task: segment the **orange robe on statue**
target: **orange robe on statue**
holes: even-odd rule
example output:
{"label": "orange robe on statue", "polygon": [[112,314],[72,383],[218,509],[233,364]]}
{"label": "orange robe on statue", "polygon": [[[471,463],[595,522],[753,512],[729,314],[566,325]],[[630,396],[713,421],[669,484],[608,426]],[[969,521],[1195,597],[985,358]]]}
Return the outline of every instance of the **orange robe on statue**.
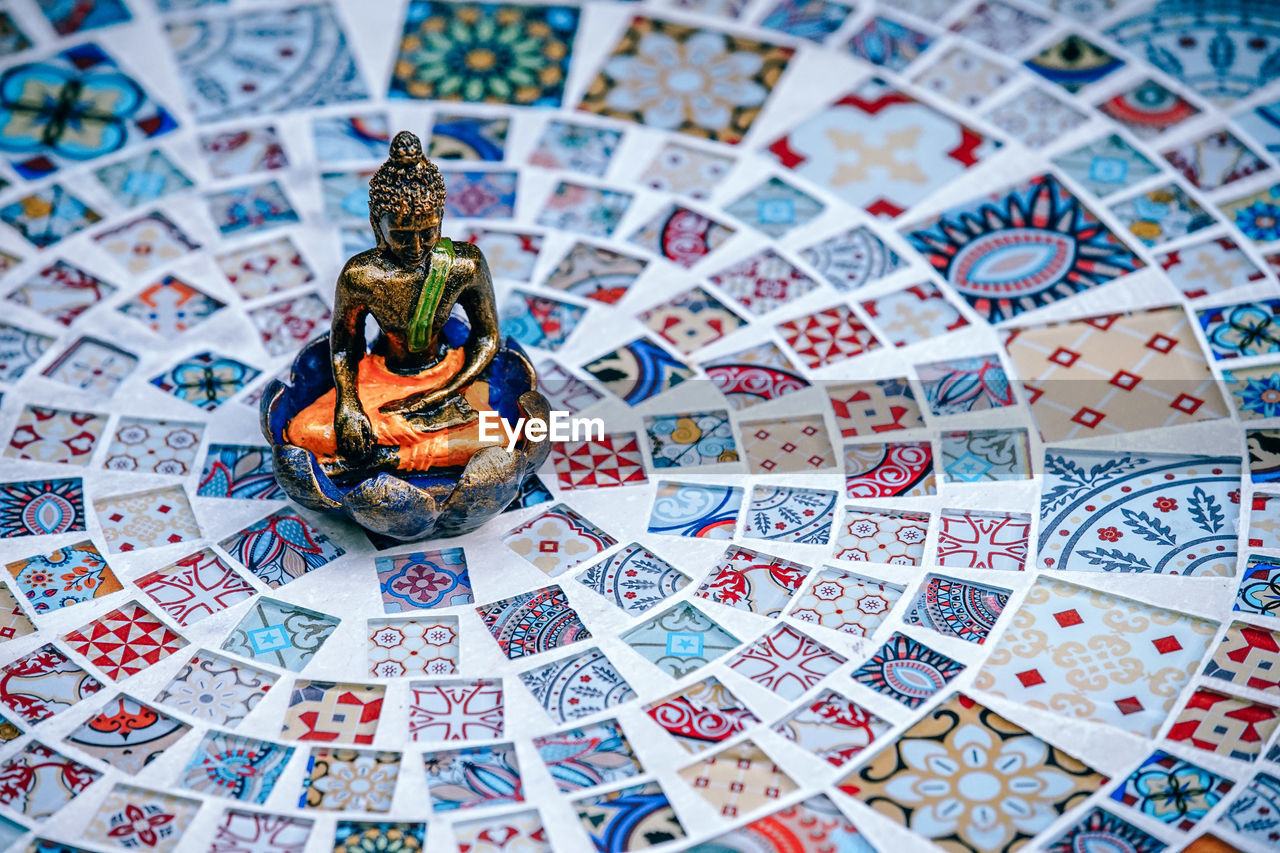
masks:
{"label": "orange robe on statue", "polygon": [[[376,443],[400,448],[398,470],[425,471],[433,467],[464,466],[477,451],[486,446],[507,444],[511,432],[503,419],[500,439],[481,440],[478,418],[465,424],[429,432],[419,431],[405,415],[381,413],[380,406],[441,387],[460,371],[466,358],[461,347],[447,350],[439,361],[421,373],[407,376],[395,373],[388,369],[382,356],[368,353],[358,364],[356,388],[361,405],[373,428]],[[310,450],[324,462],[338,456],[334,425],[337,389],[331,389],[296,415],[287,426],[284,436],[289,443]],[[477,413],[494,411],[488,402],[489,383],[477,381],[463,389],[463,397]]]}

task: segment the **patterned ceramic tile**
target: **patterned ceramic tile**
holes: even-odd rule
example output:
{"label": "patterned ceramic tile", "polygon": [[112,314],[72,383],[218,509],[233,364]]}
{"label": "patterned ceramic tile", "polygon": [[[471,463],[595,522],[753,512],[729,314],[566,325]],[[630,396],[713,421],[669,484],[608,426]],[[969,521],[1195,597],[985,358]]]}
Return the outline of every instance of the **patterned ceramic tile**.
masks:
{"label": "patterned ceramic tile", "polygon": [[1270,168],[1259,156],[1229,130],[1221,129],[1162,152],[1166,160],[1195,186],[1205,190],[1213,190],[1264,171]]}
{"label": "patterned ceramic tile", "polygon": [[0,483],[0,538],[8,538],[85,531],[83,484],[79,478],[51,480],[15,481]]}
{"label": "patterned ceramic tile", "polygon": [[726,654],[739,644],[739,640],[700,610],[685,601],[653,617],[620,635],[622,640],[639,654],[672,677],[680,678]]}
{"label": "patterned ceramic tile", "polygon": [[609,852],[643,849],[684,838],[685,832],[678,816],[658,782],[650,782],[584,798],[571,802],[585,831],[596,850]]}
{"label": "patterned ceramic tile", "polygon": [[1015,405],[1016,401],[1005,369],[998,355],[992,354],[916,365],[916,371],[924,390],[931,414],[945,416]]}
{"label": "patterned ceramic tile", "polygon": [[841,766],[863,751],[890,728],[889,723],[833,690],[827,690],[805,701],[800,708],[789,714],[773,725],[773,731],[836,767]]}
{"label": "patterned ceramic tile", "polygon": [[1183,759],[1158,750],[1136,768],[1110,795],[1111,800],[1125,805],[1155,820],[1169,824],[1181,831],[1189,831],[1223,799],[1233,787],[1232,781]]}
{"label": "patterned ceramic tile", "polygon": [[658,604],[684,587],[690,581],[685,575],[638,543],[632,543],[578,575],[577,580],[610,601],[629,615],[637,615]]}
{"label": "patterned ceramic tile", "polygon": [[1055,94],[1035,85],[1006,100],[983,116],[986,120],[1030,149],[1041,149],[1088,122],[1088,116]]}
{"label": "patterned ceramic tile", "polygon": [[728,173],[733,164],[733,159],[679,143],[667,143],[654,157],[639,177],[639,182],[653,190],[681,194],[697,200],[705,200]]}
{"label": "patterned ceramic tile", "polygon": [[260,669],[230,659],[206,650],[199,650],[155,697],[156,701],[198,721],[220,726],[235,727],[257,704],[276,681],[277,676]]}
{"label": "patterned ceramic tile", "polygon": [[564,722],[589,716],[635,698],[635,691],[600,649],[592,649],[519,673],[520,680],[553,719]]}
{"label": "patterned ceramic tile", "polygon": [[89,539],[54,550],[47,554],[39,554],[8,563],[7,568],[18,590],[25,598],[30,608],[38,615],[109,595],[124,588],[105,559]]}
{"label": "patterned ceramic tile", "polygon": [[381,684],[363,684],[300,680],[294,683],[284,721],[281,737],[292,740],[367,745],[373,743],[387,687]]}
{"label": "patterned ceramic tile", "polygon": [[36,632],[36,627],[7,585],[0,585],[0,643],[4,643]]}
{"label": "patterned ceramic tile", "polygon": [[896,632],[865,662],[851,673],[854,681],[914,709],[942,690],[964,670],[963,665],[912,638]]}
{"label": "patterned ceramic tile", "polygon": [[1097,843],[1112,845],[1118,849],[1131,850],[1135,853],[1162,853],[1168,845],[1130,823],[1100,808],[1094,807],[1085,813],[1084,818],[1050,843],[1045,849],[1051,853],[1070,853],[1085,845]]}
{"label": "patterned ceramic tile", "polygon": [[1032,414],[1044,440],[1051,442],[1093,435],[1113,434],[1222,417],[1226,414],[1203,353],[1195,340],[1185,310],[1177,306],[1125,314],[1118,314],[1022,328],[1005,343],[1013,366],[1028,396]]}
{"label": "patterned ceramic tile", "polygon": [[476,611],[508,659],[514,659],[537,654],[591,638],[591,634],[569,601],[561,587],[554,585],[477,607]]}
{"label": "patterned ceramic tile", "polygon": [[100,232],[94,236],[94,241],[130,273],[137,275],[145,274],[172,262],[201,247],[177,225],[160,211],[154,211],[115,228]]}
{"label": "patterned ceramic tile", "polygon": [[636,405],[691,378],[694,374],[692,369],[652,341],[642,336],[584,365],[583,369],[597,379],[602,386],[632,406]]}
{"label": "patterned ceramic tile", "polygon": [[1052,162],[1071,178],[1097,197],[1104,197],[1159,173],[1160,168],[1116,133],[1096,139],[1080,147],[1052,158]]}
{"label": "patterned ceramic tile", "polygon": [[313,138],[317,159],[323,162],[355,160],[372,160],[384,158],[390,139],[390,126],[387,114],[382,112],[372,112],[348,116],[326,116],[313,118],[311,122]]}
{"label": "patterned ceramic tile", "polygon": [[869,853],[871,846],[858,829],[825,795],[819,794],[805,800],[766,814],[742,826],[719,835],[705,843],[718,849],[740,853],[751,850],[775,848],[779,845],[796,845],[817,844],[854,853]]}
{"label": "patterned ceramic tile", "polygon": [[1207,212],[1177,184],[1168,184],[1133,197],[1111,204],[1110,211],[1128,230],[1131,235],[1149,246],[1157,246],[1169,241],[1183,238],[1214,224],[1213,217]]}
{"label": "patterned ceramic tile", "polygon": [[375,561],[384,608],[389,613],[398,613],[413,610],[472,603],[473,599],[464,551],[460,547],[436,551],[411,553],[388,557],[378,557]]}
{"label": "patterned ceramic tile", "polygon": [[[895,89],[883,80],[872,79],[806,120],[770,145],[768,150],[779,162],[817,185],[824,186],[844,200],[879,217],[896,217],[992,153],[999,143]],[[881,41],[873,37],[864,43],[868,47]]]}
{"label": "patterned ceramic tile", "polygon": [[171,795],[130,785],[116,784],[100,806],[87,828],[86,837],[98,843],[117,847],[163,851],[179,850],[184,839],[184,835],[200,808],[201,800]]}
{"label": "patterned ceramic tile", "polygon": [[1280,352],[1280,299],[1268,299],[1222,306],[1197,312],[1210,351],[1216,359],[1227,359]]}
{"label": "patterned ceramic tile", "polygon": [[550,169],[563,169],[599,178],[605,174],[612,156],[622,138],[622,131],[554,119],[547,123],[529,158],[531,164]]}
{"label": "patterned ceramic tile", "polygon": [[575,232],[593,237],[609,237],[617,226],[628,208],[634,196],[629,192],[585,185],[566,181],[561,181],[548,199],[542,212],[537,219],[537,225]]}
{"label": "patterned ceramic tile", "polygon": [[17,380],[38,360],[54,341],[54,338],[0,322],[0,379],[9,382]]}
{"label": "patterned ceramic tile", "polygon": [[668,482],[658,483],[648,523],[647,532],[668,535],[727,540],[733,537],[743,501],[743,491],[740,487]]}
{"label": "patterned ceramic tile", "polygon": [[808,471],[835,467],[835,457],[821,416],[812,415],[787,418],[783,420],[761,420],[742,424],[743,446],[752,473],[778,473]]}
{"label": "patterned ceramic tile", "polygon": [[253,596],[257,591],[214,552],[206,548],[179,560],[167,567],[138,578],[133,582],[157,603],[160,609],[181,626],[190,625]]}
{"label": "patterned ceramic tile", "polygon": [[68,327],[82,314],[110,296],[117,290],[116,286],[64,261],[58,260],[27,279],[9,292],[6,299],[16,304],[24,306],[41,315]]}
{"label": "patterned ceramic tile", "polygon": [[1280,635],[1264,628],[1241,622],[1233,622],[1213,655],[1206,663],[1203,674],[1237,685],[1263,691],[1280,692]]}
{"label": "patterned ceramic tile", "polygon": [[1004,66],[964,46],[957,46],[950,49],[934,62],[919,72],[915,77],[916,84],[961,107],[973,107],[980,103],[1014,77],[1013,72]]}
{"label": "patterned ceramic tile", "polygon": [[101,617],[65,635],[63,639],[71,650],[82,656],[107,677],[114,681],[134,675],[179,651],[188,643],[152,613],[135,601],[113,610]]}
{"label": "patterned ceramic tile", "polygon": [[130,775],[136,775],[149,763],[182,738],[191,729],[189,725],[129,696],[122,694],[109,699],[97,713],[71,732],[65,741],[83,752]]}
{"label": "patterned ceramic tile", "polygon": [[285,508],[220,541],[218,545],[268,586],[275,589],[342,556],[346,552],[294,510]]}
{"label": "patterned ceramic tile", "polygon": [[158,488],[139,492],[100,498],[94,502],[94,508],[110,553],[119,553],[174,544],[199,538],[200,530],[183,487],[179,485]]}
{"label": "patterned ceramic tile", "polygon": [[818,369],[879,348],[879,341],[852,310],[842,304],[778,324],[777,330],[789,346],[809,369]]}
{"label": "patterned ceramic tile", "polygon": [[754,741],[745,740],[703,757],[693,764],[679,771],[680,777],[721,814],[728,817],[734,817],[754,811],[797,790],[798,786]]}
{"label": "patterned ceramic tile", "polygon": [[826,566],[815,574],[812,584],[796,598],[789,615],[800,621],[859,636],[869,636],[884,622],[892,608],[905,592],[904,587]]}
{"label": "patterned ceramic tile", "polygon": [[906,377],[871,380],[857,383],[826,386],[828,398],[832,406],[841,435],[846,438],[856,436],[924,426],[924,421],[913,390]]}
{"label": "patterned ceramic tile", "polygon": [[503,737],[504,724],[503,688],[501,681],[482,680],[462,681],[414,682],[410,684],[409,717],[409,735],[413,741],[489,740]]}
{"label": "patterned ceramic tile", "polygon": [[285,235],[246,248],[221,254],[216,258],[220,270],[242,299],[250,299],[293,288],[309,283],[314,279],[314,274],[292,241]]}
{"label": "patterned ceramic tile", "polygon": [[735,672],[783,698],[793,702],[844,663],[846,659],[828,647],[787,624],[780,624],[729,660],[728,665]]}
{"label": "patterned ceramic tile", "polygon": [[924,627],[946,636],[981,645],[990,635],[1009,600],[1011,590],[969,582],[946,576],[932,574],[927,576],[910,607],[902,616],[906,624]]}
{"label": "patterned ceramic tile", "polygon": [[1174,718],[1165,738],[1173,742],[1180,742],[1220,755],[1249,762],[1256,760],[1261,754],[1265,745],[1280,725],[1280,709],[1272,705],[1241,698],[1200,687],[1193,692],[1182,709]]}
{"label": "patterned ceramic tile", "polygon": [[565,505],[558,504],[508,533],[502,539],[508,547],[550,576],[558,575],[592,558],[617,544],[617,540]]}
{"label": "patterned ceramic tile", "polygon": [[586,313],[586,308],[572,303],[518,291],[512,291],[502,303],[500,315],[502,333],[513,338],[522,345],[556,351],[568,341]]}
{"label": "patterned ceramic tile", "polygon": [[71,388],[106,397],[114,395],[121,385],[134,371],[138,362],[137,356],[116,346],[92,337],[79,337],[42,371],[42,375]]}
{"label": "patterned ceramic tile", "polygon": [[846,496],[852,498],[914,497],[936,493],[932,445],[928,442],[853,443],[844,446],[844,467]]}
{"label": "patterned ceramic tile", "polygon": [[650,444],[650,454],[655,468],[679,468],[738,461],[739,457],[728,413],[725,409],[703,412],[649,416],[645,416],[645,425]]}
{"label": "patterned ceramic tile", "polygon": [[619,782],[642,773],[643,769],[619,723],[615,720],[606,720],[594,724],[534,738],[533,744],[561,793],[572,793],[605,784]]}
{"label": "patterned ceramic tile", "polygon": [[860,303],[882,338],[894,346],[900,347],[918,343],[964,327],[969,323],[953,304],[949,302],[943,292],[930,282],[924,282]]}
{"label": "patterned ceramic tile", "polygon": [[369,619],[367,630],[369,673],[376,677],[399,677],[411,675],[424,675],[437,676],[457,673],[460,636],[457,617],[443,616],[433,618]]}
{"label": "patterned ceramic tile", "polygon": [[175,277],[170,275],[140,291],[135,297],[119,307],[119,311],[139,321],[154,332],[165,337],[174,337],[200,323],[223,307],[223,303]]}
{"label": "patterned ceramic tile", "polygon": [[826,208],[820,201],[789,183],[777,177],[772,177],[746,192],[724,208],[731,216],[772,237],[779,238],[794,228],[803,226],[820,214]]}
{"label": "patterned ceramic tile", "polygon": [[104,685],[51,644],[45,644],[5,665],[0,676],[0,705],[24,723],[35,724],[50,718],[70,708],[83,699],[100,691]]}
{"label": "patterned ceramic tile", "polygon": [[221,649],[252,659],[297,672],[303,669],[341,622],[338,618],[266,597],[258,599],[223,643]]}
{"label": "patterned ceramic tile", "polygon": [[657,254],[667,260],[686,268],[692,267],[732,237],[736,229],[730,225],[679,204],[668,204],[629,237],[630,243]]}
{"label": "patterned ceramic tile", "polygon": [[161,149],[152,149],[96,169],[93,174],[117,203],[128,209],[154,202],[171,195],[185,191],[195,186],[192,181]]}
{"label": "patterned ceramic tile", "polygon": [[202,409],[212,411],[236,394],[259,375],[261,371],[235,359],[210,352],[204,352],[183,359],[161,374],[151,379],[151,384],[163,391]]}
{"label": "patterned ceramic tile", "polygon": [[183,772],[178,784],[186,789],[259,805],[266,802],[294,752],[294,747],[213,730],[206,733]]}
{"label": "patterned ceramic tile", "polygon": [[1143,139],[1150,139],[1160,135],[1174,126],[1198,114],[1199,108],[1154,80],[1147,79],[1097,104],[1098,108],[1107,116],[1124,126],[1136,136]]}
{"label": "patterned ceramic tile", "polygon": [[34,821],[44,821],[69,804],[87,788],[101,777],[101,773],[70,758],[37,741],[30,741],[21,752],[11,757],[0,766],[0,777],[7,781],[0,789],[0,804]]}
{"label": "patterned ceramic tile", "polygon": [[742,351],[706,361],[702,366],[706,374],[735,410],[739,410],[784,396],[807,387],[809,383],[779,347],[769,341]]}
{"label": "patterned ceramic tile", "polygon": [[774,617],[779,616],[793,595],[803,584],[810,569],[800,564],[738,546],[731,546],[695,592],[698,597],[727,606]]}
{"label": "patterned ceramic tile", "polygon": [[1280,811],[1276,810],[1280,803],[1280,779],[1267,773],[1260,772],[1241,790],[1218,820],[1218,824],[1228,827],[1245,837],[1263,844],[1275,841],[1280,834]]}
{"label": "patterned ceramic tile", "polygon": [[426,154],[432,160],[457,160],[502,161],[510,122],[505,118],[489,118],[457,114],[436,114]]}
{"label": "patterned ceramic tile", "polygon": [[1026,430],[988,429],[990,430],[947,431],[940,434],[941,465],[946,481],[953,484],[1029,479],[1032,475],[1029,440]]}
{"label": "patterned ceramic tile", "polygon": [[[1216,623],[1068,583],[1044,578],[1037,580],[975,680],[976,688],[1035,707],[1055,708],[1072,717],[1105,723],[1144,736],[1152,736],[1172,709],[1179,688],[1191,679],[1215,632]],[[1056,651],[1083,643],[1092,653],[1064,656]],[[1115,619],[1116,612],[1128,614],[1122,622]],[[1125,673],[1144,673],[1137,679]],[[1102,671],[1106,677],[1090,675]]]}
{"label": "patterned ceramic tile", "polygon": [[646,268],[647,263],[644,259],[610,249],[578,241],[545,280],[545,286],[566,291],[575,295],[607,304],[614,304],[624,296],[628,289]]}
{"label": "patterned ceramic tile", "polygon": [[263,446],[210,444],[207,452],[196,495],[203,497],[268,500],[281,500],[287,497],[274,478],[274,466],[269,448]]}
{"label": "patterned ceramic tile", "polygon": [[646,713],[687,750],[696,753],[732,738],[745,729],[754,725],[760,721],[732,692],[713,676],[684,688],[646,707]]}
{"label": "patterned ceramic tile", "polygon": [[1280,563],[1272,559],[1254,556],[1248,559],[1241,575],[1240,585],[1237,590],[1233,609],[1241,612],[1280,616]]}
{"label": "patterned ceramic tile", "polygon": [[693,288],[639,314],[639,319],[651,330],[669,342],[673,347],[686,356],[732,333],[745,324],[744,320],[718,300],[701,288]]}
{"label": "patterned ceramic tile", "polygon": [[422,851],[426,832],[426,825],[422,823],[396,823],[341,820],[337,824],[334,836],[334,853],[361,853],[366,850],[388,849],[408,851]]}
{"label": "patterned ceramic tile", "polygon": [[307,774],[303,781],[303,792],[298,804],[300,808],[340,811],[386,812],[390,810],[400,767],[401,753],[341,748],[319,747],[312,750],[308,758]]}
{"label": "patterned ceramic tile", "polygon": [[204,430],[201,423],[155,420],[124,415],[117,423],[115,432],[102,463],[108,470],[177,475],[188,475],[194,465]]}
{"label": "patterned ceramic tile", "polygon": [[1048,24],[1048,20],[1000,0],[983,0],[953,24],[950,29],[967,39],[971,39],[1000,54],[1010,54],[1040,34]]}
{"label": "patterned ceramic tile", "polygon": [[832,491],[775,486],[767,487],[757,486],[753,489],[747,513],[742,535],[760,539],[811,544],[827,544],[830,540],[838,494]]}
{"label": "patterned ceramic tile", "polygon": [[1026,514],[990,511],[943,509],[937,545],[936,561],[939,565],[955,567],[1015,571],[1024,571],[1028,550],[1030,516]]}
{"label": "patterned ceramic tile", "polygon": [[[958,693],[911,726],[870,761],[839,783],[840,789],[927,839],[948,840],[955,850],[974,853],[994,849],[1016,849],[1100,787],[1106,778],[1076,759],[964,695]],[[1018,789],[1019,819],[991,814],[986,789],[972,787],[982,781]],[[943,790],[934,786],[937,761],[945,761],[963,775]],[[939,822],[933,815],[944,801],[956,817]],[[1016,753],[1018,761],[1007,760]]]}
{"label": "patterned ceramic tile", "polygon": [[1120,69],[1126,63],[1090,40],[1076,33],[1069,33],[1060,40],[1051,44],[1023,64],[1028,68],[1071,93],[1076,93],[1085,87],[1098,81]]}
{"label": "patterned ceramic tile", "polygon": [[833,553],[835,560],[865,561],[901,565],[918,565],[923,561],[924,549],[930,518],[930,514],[895,510],[878,510],[849,506],[846,510],[842,525],[838,528]]}
{"label": "patterned ceramic tile", "polygon": [[875,65],[885,67],[893,71],[901,72],[929,47],[932,41],[928,34],[916,30],[891,18],[877,16],[868,20],[852,37],[848,44],[849,50],[858,58]]}

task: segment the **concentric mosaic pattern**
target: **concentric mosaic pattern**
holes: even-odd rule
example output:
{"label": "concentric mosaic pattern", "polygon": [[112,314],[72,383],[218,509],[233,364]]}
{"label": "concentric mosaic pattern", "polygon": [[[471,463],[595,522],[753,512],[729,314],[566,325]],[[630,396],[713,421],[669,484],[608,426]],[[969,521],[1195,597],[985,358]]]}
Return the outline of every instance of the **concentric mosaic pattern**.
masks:
{"label": "concentric mosaic pattern", "polygon": [[[340,0],[7,0],[0,8],[0,850],[234,853],[534,853],[649,849],[754,853],[1275,852],[1280,838],[1280,6],[1261,0],[550,0],[546,3]],[[494,274],[503,332],[531,355],[553,408],[605,420],[605,435],[563,442],[506,513],[471,535],[441,542],[390,542],[283,500],[256,422],[260,390],[331,320],[332,284],[346,257],[370,247],[366,183],[399,129],[417,132],[448,183],[446,235],[480,245]]]}

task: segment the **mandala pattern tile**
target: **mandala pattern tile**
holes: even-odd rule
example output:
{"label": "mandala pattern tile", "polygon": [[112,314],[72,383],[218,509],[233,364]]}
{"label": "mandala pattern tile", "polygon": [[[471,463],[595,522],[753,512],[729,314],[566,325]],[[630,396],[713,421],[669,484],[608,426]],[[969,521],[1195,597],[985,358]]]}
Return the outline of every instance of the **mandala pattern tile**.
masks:
{"label": "mandala pattern tile", "polygon": [[758,684],[773,693],[793,702],[844,663],[846,659],[823,644],[786,624],[779,624],[728,662],[729,667],[738,674]]}
{"label": "mandala pattern tile", "polygon": [[1095,844],[1135,853],[1162,853],[1167,845],[1145,831],[1103,809],[1094,807],[1085,814],[1084,818],[1050,843],[1045,849],[1049,853],[1070,853]]}
{"label": "mandala pattern tile", "polygon": [[[1179,689],[1191,679],[1217,628],[1214,622],[1061,581],[1038,578],[973,683],[978,689],[1035,707],[1058,709],[1063,715],[1103,723],[1150,738],[1173,709]],[[1064,650],[1081,642],[1093,652],[1076,656]],[[1100,667],[1105,677],[1093,677]],[[1138,679],[1124,673],[1142,673]]]}
{"label": "mandala pattern tile", "polygon": [[740,487],[667,482],[660,482],[657,487],[647,529],[651,533],[709,539],[726,540],[733,538],[743,501],[743,491]]}
{"label": "mandala pattern tile", "polygon": [[1264,280],[1266,276],[1230,238],[1222,237],[1194,244],[1160,255],[1157,260],[1166,274],[1186,297],[1193,299],[1221,293]]}
{"label": "mandala pattern tile", "polygon": [[1052,162],[1068,176],[1094,195],[1101,198],[1140,182],[1160,172],[1160,168],[1116,133],[1097,139],[1078,148],[1052,158]]}
{"label": "mandala pattern tile", "polygon": [[751,348],[705,362],[702,367],[707,376],[735,410],[776,399],[809,386],[808,382],[780,348],[769,341]]}
{"label": "mandala pattern tile", "polygon": [[271,793],[294,752],[293,747],[210,729],[205,735],[183,771],[178,784],[188,790],[215,795],[257,805],[263,805]]}
{"label": "mandala pattern tile", "polygon": [[38,272],[10,291],[6,299],[16,304],[24,306],[65,326],[69,326],[82,314],[110,296],[117,290],[116,286],[66,262],[59,260]]}
{"label": "mandala pattern tile", "polygon": [[69,804],[103,775],[99,772],[78,762],[37,741],[30,741],[23,750],[0,765],[0,777],[7,782],[0,790],[0,804],[34,821],[44,821]]}
{"label": "mandala pattern tile", "polygon": [[151,384],[163,391],[202,409],[213,411],[260,375],[261,371],[235,359],[210,352],[204,352],[182,360],[163,373],[151,379]]}
{"label": "mandala pattern tile", "polygon": [[695,763],[679,771],[680,777],[723,816],[734,817],[754,811],[795,791],[799,786],[752,740],[745,740],[714,753],[702,757]]}
{"label": "mandala pattern tile", "polygon": [[558,504],[506,534],[502,539],[508,547],[550,576],[558,575],[592,558],[616,545],[618,541],[564,504]]}
{"label": "mandala pattern tile", "polygon": [[779,616],[792,596],[803,585],[810,568],[797,563],[733,545],[725,552],[720,561],[698,588],[695,595],[706,600],[771,617]]}
{"label": "mandala pattern tile", "polygon": [[936,494],[932,446],[930,442],[853,443],[844,446],[844,467],[846,496],[851,498],[913,497]]}
{"label": "mandala pattern tile", "polygon": [[696,753],[731,739],[743,730],[760,722],[756,715],[713,675],[645,707],[646,713],[688,751]]}
{"label": "mandala pattern tile", "polygon": [[942,575],[929,575],[917,593],[910,607],[903,615],[904,624],[922,626],[943,635],[978,644],[984,643],[993,630],[1010,597],[1011,590],[969,582]]}
{"label": "mandala pattern tile", "polygon": [[0,482],[0,539],[85,531],[83,483],[79,478],[50,480]]}
{"label": "mandala pattern tile", "polygon": [[204,430],[203,423],[155,420],[125,416],[119,420],[102,464],[108,470],[177,475],[188,475],[194,465]]}
{"label": "mandala pattern tile", "polygon": [[299,680],[292,688],[281,737],[291,740],[367,745],[373,743],[387,687],[381,684],[362,684]]}
{"label": "mandala pattern tile", "polygon": [[504,728],[503,682],[483,679],[475,681],[414,682],[410,684],[409,715],[409,736],[415,741],[491,740],[502,737]]}
{"label": "mandala pattern tile", "polygon": [[905,592],[904,587],[825,566],[815,574],[812,584],[796,598],[789,615],[800,621],[859,636],[869,636],[883,623],[891,609]]}
{"label": "mandala pattern tile", "polygon": [[637,653],[672,677],[681,678],[733,650],[741,642],[699,609],[686,602],[669,609],[653,617],[620,635],[621,639]]}
{"label": "mandala pattern tile", "polygon": [[773,731],[834,766],[841,766],[863,751],[891,728],[889,723],[833,690],[825,690],[773,725]]}
{"label": "mandala pattern tile", "polygon": [[514,659],[537,654],[591,638],[591,633],[582,622],[581,618],[569,602],[562,588],[555,585],[478,607],[476,611],[508,659]]}
{"label": "mandala pattern tile", "polygon": [[122,694],[112,698],[93,716],[66,736],[66,741],[81,751],[130,775],[137,775],[149,763],[163,754],[165,750],[183,738],[190,729],[189,725],[127,695]]}
{"label": "mandala pattern tile", "polygon": [[907,636],[895,632],[874,655],[851,673],[854,681],[914,709],[942,690],[964,670],[963,665]]}
{"label": "mandala pattern tile", "polygon": [[136,674],[184,648],[188,643],[152,613],[136,602],[131,602],[67,634],[63,639],[70,649],[83,657],[109,679],[116,681]]}
{"label": "mandala pattern tile", "polygon": [[422,850],[426,833],[426,825],[422,823],[402,823],[355,821],[338,821],[334,835],[334,853],[362,853],[367,850],[383,849],[415,853]]}
{"label": "mandala pattern tile", "polygon": [[303,669],[337,627],[341,619],[271,598],[262,597],[258,599],[222,644],[222,649],[244,657],[296,672]]}
{"label": "mandala pattern tile", "polygon": [[[958,693],[920,719],[855,772],[838,784],[841,790],[925,838],[942,842],[959,851],[1012,850],[1021,846],[1100,787],[1106,778],[1085,764],[964,695]],[[991,812],[983,783],[1015,789],[1018,819]],[[944,787],[934,786],[936,763],[942,762],[960,776]],[[944,801],[949,809],[946,819],[935,816]]]}
{"label": "mandala pattern tile", "polygon": [[101,498],[95,501],[94,508],[110,553],[120,553],[175,544],[199,538],[200,532],[195,516],[182,486],[167,486],[140,492]]}
{"label": "mandala pattern tile", "polygon": [[594,724],[534,738],[532,743],[561,793],[572,793],[605,784],[619,782],[642,773],[643,769],[619,723],[615,720],[606,720]]}
{"label": "mandala pattern tile", "polygon": [[0,704],[23,723],[34,724],[50,718],[70,708],[80,701],[100,691],[104,685],[51,644],[46,644],[33,651],[8,663],[0,672]]}
{"label": "mandala pattern tile", "polygon": [[872,79],[805,121],[768,146],[768,151],[784,166],[817,185],[824,186],[845,201],[877,217],[891,218],[899,215],[991,154],[999,143],[895,89],[883,80]]}
{"label": "mandala pattern tile", "polygon": [[819,285],[789,261],[770,249],[766,249],[722,270],[709,278],[712,283],[735,300],[749,312],[756,315],[767,313],[814,290]]}
{"label": "mandala pattern tile", "polygon": [[201,800],[175,796],[128,785],[118,784],[113,787],[87,827],[86,838],[101,844],[130,848],[163,851],[178,850],[184,834],[200,809]]}
{"label": "mandala pattern tile", "polygon": [[437,551],[410,553],[387,557],[377,557],[375,562],[384,609],[388,613],[399,613],[414,610],[468,604],[473,601],[470,579],[463,548],[451,548]]}
{"label": "mandala pattern tile", "polygon": [[963,46],[952,48],[914,77],[916,84],[961,107],[975,107],[1013,78],[1013,72],[1004,66]]}
{"label": "mandala pattern tile", "polygon": [[[794,228],[803,226],[820,214],[826,208],[820,201],[789,183],[777,177],[772,177],[756,186],[726,206],[725,211],[735,218],[771,237],[780,238]],[[782,0],[786,4],[795,0]]]}
{"label": "mandala pattern tile", "polygon": [[[646,127],[686,133],[726,144],[738,144],[751,127],[795,50],[737,36],[639,16],[635,17],[584,96],[579,108],[598,115],[640,123]],[[696,93],[669,81],[682,79],[680,73],[712,76],[714,88]]]}
{"label": "mandala pattern tile", "polygon": [[1006,341],[1006,349],[1030,402],[1031,413],[1046,442],[1156,428],[1224,417],[1226,413],[1203,354],[1195,340],[1185,311],[1180,305],[1126,314],[1116,314],[1022,328]]}
{"label": "mandala pattern tile", "polygon": [[109,595],[124,588],[105,559],[89,539],[54,550],[47,555],[39,554],[12,562],[6,566],[18,590],[25,598],[29,607],[38,615]]}
{"label": "mandala pattern tile", "polygon": [[1280,724],[1280,708],[1204,688],[1197,688],[1177,715],[1165,736],[1170,742],[1179,742],[1220,755],[1249,762],[1257,759]]}

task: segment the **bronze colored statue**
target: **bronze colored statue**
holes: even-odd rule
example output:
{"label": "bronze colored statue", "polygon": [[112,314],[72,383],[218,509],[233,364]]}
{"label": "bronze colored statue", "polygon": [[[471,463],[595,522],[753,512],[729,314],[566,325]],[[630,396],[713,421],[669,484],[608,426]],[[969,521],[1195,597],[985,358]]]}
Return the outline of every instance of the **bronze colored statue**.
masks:
{"label": "bronze colored statue", "polygon": [[[537,391],[533,367],[515,345],[501,346],[492,281],[483,254],[471,243],[455,243],[440,235],[446,188],[437,167],[424,157],[418,137],[403,131],[392,141],[390,156],[370,181],[370,220],[377,246],[348,259],[338,279],[331,333],[307,344],[297,358],[289,385],[276,382],[263,397],[263,430],[274,446],[277,479],[293,499],[313,508],[344,512],[375,532],[408,539],[466,532],[503,509],[545,457],[550,446],[521,437],[509,453],[510,426],[518,417],[546,419],[548,405]],[[364,331],[371,316],[380,330],[370,350]],[[481,416],[496,422],[497,429],[482,429]],[[456,305],[468,321],[451,316]]]}

